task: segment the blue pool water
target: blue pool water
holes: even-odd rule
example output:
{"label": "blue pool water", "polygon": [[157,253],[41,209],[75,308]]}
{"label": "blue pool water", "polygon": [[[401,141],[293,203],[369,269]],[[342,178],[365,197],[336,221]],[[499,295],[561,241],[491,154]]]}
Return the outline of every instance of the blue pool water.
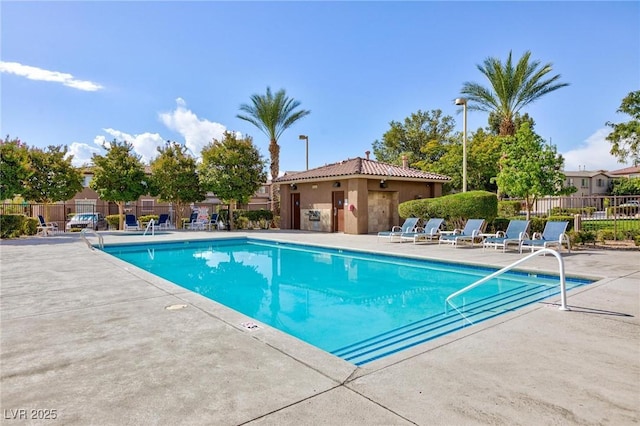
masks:
{"label": "blue pool water", "polygon": [[[532,275],[521,272],[507,273],[452,300],[454,307],[445,308],[445,299],[452,293],[490,274],[496,269],[435,261],[430,261],[383,255],[243,238],[222,240],[134,245],[114,245],[103,248],[108,253],[187,289],[191,290],[358,365],[363,364],[537,301],[559,294],[559,277],[549,275]],[[586,284],[587,280],[567,278],[567,289]]]}

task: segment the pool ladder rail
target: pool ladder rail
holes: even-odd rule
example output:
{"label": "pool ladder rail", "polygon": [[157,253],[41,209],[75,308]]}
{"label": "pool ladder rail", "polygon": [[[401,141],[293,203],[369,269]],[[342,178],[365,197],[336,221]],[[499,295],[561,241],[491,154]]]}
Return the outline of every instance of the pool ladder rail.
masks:
{"label": "pool ladder rail", "polygon": [[93,229],[86,227],[88,228],[84,228],[81,232],[81,236],[85,242],[91,250],[94,250],[94,245],[90,243],[90,242],[87,237],[87,233],[91,233],[98,237],[98,247],[101,249],[105,248],[104,247],[104,241],[103,236]]}
{"label": "pool ladder rail", "polygon": [[[532,258],[541,255],[551,254],[555,256],[558,261],[559,267],[559,272],[561,296],[561,305],[558,309],[565,311],[569,311],[566,302],[566,286],[564,262],[559,252],[548,248],[544,248],[529,255],[483,278],[473,283],[468,286],[449,295],[445,301],[445,313],[448,313],[448,309],[449,305],[455,309],[462,317],[466,319],[465,315],[451,302],[451,299],[509,271]],[[471,324],[473,323],[469,320],[468,320]]]}
{"label": "pool ladder rail", "polygon": [[150,228],[151,230],[151,235],[154,236],[155,236],[155,223],[154,219],[151,219],[147,225],[143,234],[143,236],[146,236]]}

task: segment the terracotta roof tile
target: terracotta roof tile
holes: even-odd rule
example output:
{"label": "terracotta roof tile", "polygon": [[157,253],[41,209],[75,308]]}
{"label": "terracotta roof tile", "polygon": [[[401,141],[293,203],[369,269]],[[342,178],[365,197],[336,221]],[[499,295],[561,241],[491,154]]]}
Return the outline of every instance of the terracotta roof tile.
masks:
{"label": "terracotta roof tile", "polygon": [[633,167],[628,167],[621,169],[614,170],[610,172],[609,173],[609,174],[618,175],[633,174],[640,173],[640,166],[631,166]]}
{"label": "terracotta roof tile", "polygon": [[274,182],[278,183],[287,182],[320,180],[324,178],[348,177],[357,176],[370,176],[380,178],[403,178],[411,180],[444,181],[451,179],[447,176],[437,174],[380,162],[357,157],[354,158],[312,169],[306,171],[289,173],[277,178]]}

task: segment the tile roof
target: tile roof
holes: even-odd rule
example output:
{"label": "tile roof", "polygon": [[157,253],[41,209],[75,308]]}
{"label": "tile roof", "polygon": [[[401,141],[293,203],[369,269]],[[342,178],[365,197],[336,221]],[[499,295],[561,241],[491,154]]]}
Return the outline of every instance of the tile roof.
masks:
{"label": "tile roof", "polygon": [[567,178],[574,177],[593,177],[600,174],[604,174],[604,175],[608,176],[610,173],[604,170],[592,171],[580,170],[578,171],[563,171],[563,173]]}
{"label": "tile roof", "polygon": [[358,157],[300,172],[287,173],[277,178],[274,182],[278,183],[300,181],[306,181],[321,180],[325,178],[368,176],[379,178],[397,178],[409,180],[438,181],[449,181],[450,177],[442,175],[399,166],[367,159]]}
{"label": "tile roof", "polygon": [[609,172],[609,174],[617,175],[621,175],[632,174],[640,173],[640,166],[631,166],[633,167],[629,167],[621,169],[614,170]]}

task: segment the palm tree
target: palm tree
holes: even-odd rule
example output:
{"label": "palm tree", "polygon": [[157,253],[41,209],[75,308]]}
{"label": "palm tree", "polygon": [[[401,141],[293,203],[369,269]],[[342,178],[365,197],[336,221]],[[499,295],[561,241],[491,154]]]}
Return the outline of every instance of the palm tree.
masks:
{"label": "palm tree", "polygon": [[540,67],[540,61],[530,61],[531,52],[526,51],[514,67],[512,63],[512,54],[510,50],[506,63],[502,64],[499,59],[492,57],[487,58],[482,65],[477,66],[478,70],[489,80],[491,88],[484,87],[477,83],[469,82],[464,83],[461,92],[467,99],[469,109],[495,113],[500,119],[499,136],[513,136],[516,130],[514,122],[514,117],[522,108],[548,93],[570,84],[558,82],[559,74],[545,80],[546,75],[552,71],[552,64],[548,63]]}
{"label": "palm tree", "polygon": [[284,88],[272,95],[271,89],[267,87],[266,95],[261,95],[255,94],[251,96],[251,104],[242,104],[239,109],[247,115],[238,114],[237,117],[253,124],[269,137],[270,168],[272,180],[277,179],[279,172],[279,157],[280,147],[278,144],[278,140],[281,134],[288,128],[297,121],[310,113],[310,111],[304,110],[294,111],[299,107],[300,102],[287,97]]}

